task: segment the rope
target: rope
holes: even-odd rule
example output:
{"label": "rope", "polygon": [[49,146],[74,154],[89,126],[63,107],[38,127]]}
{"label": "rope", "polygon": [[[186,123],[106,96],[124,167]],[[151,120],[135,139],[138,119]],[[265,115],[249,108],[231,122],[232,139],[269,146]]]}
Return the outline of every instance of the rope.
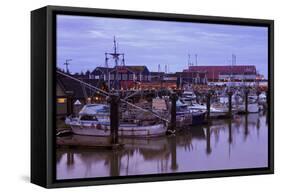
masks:
{"label": "rope", "polygon": [[[81,84],[83,84],[90,89],[93,89],[99,91],[102,95],[107,96],[114,95],[111,93],[109,93],[99,88],[78,79],[69,75],[64,73],[57,70],[56,72],[59,74],[69,78],[80,83]],[[169,119],[168,121],[167,119],[162,117],[156,113],[151,110],[148,110],[135,105],[123,99],[120,99],[120,101],[129,105],[140,110],[145,111],[143,112],[148,112],[154,115],[158,118],[168,123],[169,123]]]}

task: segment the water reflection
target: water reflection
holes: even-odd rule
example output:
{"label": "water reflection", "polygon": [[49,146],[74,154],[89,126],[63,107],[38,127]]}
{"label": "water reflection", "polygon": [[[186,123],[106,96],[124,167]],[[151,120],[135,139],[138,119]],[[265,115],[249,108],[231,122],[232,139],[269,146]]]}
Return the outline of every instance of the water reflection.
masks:
{"label": "water reflection", "polygon": [[[216,120],[210,125],[192,127],[175,136],[164,137],[151,139],[135,139],[121,138],[118,140],[126,146],[122,149],[118,150],[75,149],[57,149],[57,179],[86,178],[94,177],[115,176],[149,174],[160,173],[200,171],[226,169],[267,167],[268,146],[268,127],[266,121],[266,114],[261,115],[257,114],[248,114],[250,115],[237,116],[231,120]],[[64,139],[70,138],[76,141],[92,141],[101,143],[110,141],[109,139],[100,137],[81,136],[73,135],[75,136],[64,137]]]}

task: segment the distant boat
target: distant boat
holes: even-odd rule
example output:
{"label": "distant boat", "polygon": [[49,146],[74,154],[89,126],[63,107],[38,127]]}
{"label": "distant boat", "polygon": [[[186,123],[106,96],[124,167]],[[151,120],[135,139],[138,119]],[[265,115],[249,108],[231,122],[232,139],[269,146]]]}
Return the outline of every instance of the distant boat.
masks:
{"label": "distant boat", "polygon": [[267,103],[267,97],[265,92],[264,92],[259,95],[259,99],[258,103],[261,104]]}
{"label": "distant boat", "polygon": [[[223,103],[215,103],[210,106],[210,117],[215,118],[219,117],[223,117],[227,116],[229,112],[228,113],[228,108],[227,106],[222,104]],[[189,110],[196,111],[202,111],[206,113],[207,112],[207,108],[205,104],[200,104],[196,102],[193,100],[188,100],[184,99],[184,100],[181,99],[187,106]],[[236,113],[236,110],[233,109],[233,113]]]}
{"label": "distant boat", "polygon": [[184,91],[182,95],[182,100],[196,100],[196,96],[194,92],[192,91]]}
{"label": "distant boat", "polygon": [[[109,106],[104,104],[86,104],[79,113],[79,116],[75,118],[67,117],[65,123],[70,126],[74,134],[82,135],[101,136],[110,136],[110,117]],[[155,137],[165,135],[166,131],[166,125],[162,124],[162,123],[150,125],[140,125],[136,123],[120,123],[118,131],[119,136],[126,137]]]}
{"label": "distant boat", "polygon": [[184,119],[189,121],[188,125],[196,125],[203,124],[203,123],[205,119],[205,115],[206,111],[202,110],[195,110],[189,109],[188,105],[179,100],[178,99],[176,103],[176,107],[177,111],[176,114],[178,118],[184,118]]}

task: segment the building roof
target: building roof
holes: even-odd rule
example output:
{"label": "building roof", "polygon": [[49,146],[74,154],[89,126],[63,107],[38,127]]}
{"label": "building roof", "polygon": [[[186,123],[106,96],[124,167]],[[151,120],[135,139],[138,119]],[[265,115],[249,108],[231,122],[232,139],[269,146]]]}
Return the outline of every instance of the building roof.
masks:
{"label": "building roof", "polygon": [[91,73],[92,74],[95,72],[93,71],[99,70],[103,72],[104,74],[107,70],[110,71],[114,69],[110,67],[104,67],[98,66],[100,67],[96,67]]}
{"label": "building roof", "polygon": [[162,76],[166,73],[162,72],[150,72],[150,75],[155,76]]}
{"label": "building roof", "polygon": [[141,73],[142,72],[146,70],[148,68],[145,66],[125,66],[132,71]]}
{"label": "building roof", "polygon": [[110,72],[118,70],[119,72],[123,72],[128,71],[136,73],[141,73],[145,71],[146,71],[150,72],[149,71],[146,66],[140,66],[134,65],[136,66],[116,66],[112,68],[100,67],[98,67],[93,71],[91,72],[94,73],[94,71],[98,70],[102,71],[104,74],[108,69]]}
{"label": "building roof", "polygon": [[[83,87],[81,83],[59,74],[57,74],[57,84],[59,84],[66,94],[68,94],[72,95],[76,98],[85,98],[84,91],[83,91],[84,89],[82,88],[85,88],[85,92],[87,96],[90,96],[94,94],[95,92],[87,87]],[[101,87],[102,83],[102,82],[98,80],[88,79],[80,79],[83,81],[97,87]]]}

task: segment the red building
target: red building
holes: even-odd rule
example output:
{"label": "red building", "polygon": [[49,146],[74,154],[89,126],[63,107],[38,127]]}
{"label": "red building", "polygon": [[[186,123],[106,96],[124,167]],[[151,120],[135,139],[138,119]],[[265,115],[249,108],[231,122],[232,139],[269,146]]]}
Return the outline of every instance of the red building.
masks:
{"label": "red building", "polygon": [[183,71],[186,72],[193,72],[191,71],[200,72],[205,72],[207,77],[208,81],[219,81],[226,80],[231,78],[234,80],[252,80],[256,79],[257,71],[256,72],[256,67],[253,65],[236,65],[230,66],[231,65],[227,66],[190,66],[189,69]]}

